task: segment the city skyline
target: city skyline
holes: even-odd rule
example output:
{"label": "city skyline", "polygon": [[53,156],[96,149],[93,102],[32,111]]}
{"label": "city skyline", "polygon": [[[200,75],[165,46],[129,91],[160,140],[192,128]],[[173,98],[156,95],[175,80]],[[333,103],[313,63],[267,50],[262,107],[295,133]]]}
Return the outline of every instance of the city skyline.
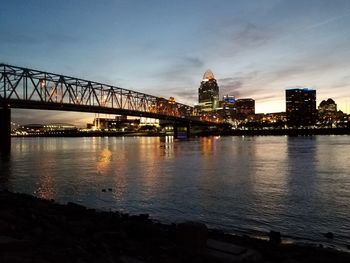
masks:
{"label": "city skyline", "polygon": [[[350,3],[346,1],[284,1],[270,0],[263,3],[254,0],[244,4],[238,1],[182,1],[178,2],[150,1],[146,3],[135,1],[104,1],[102,5],[91,1],[62,2],[58,3],[43,1],[4,1],[0,14],[0,62],[79,77],[168,98],[172,95],[179,102],[193,105],[198,103],[198,88],[205,70],[211,69],[215,75],[220,89],[220,98],[227,94],[241,98],[248,97],[256,100],[256,113],[285,111],[284,90],[294,86],[311,87],[317,90],[317,106],[323,99],[334,98],[340,110],[350,113],[350,78],[348,74],[350,53],[347,47],[350,43]],[[28,123],[38,119],[78,123],[84,123],[94,115],[90,114],[59,112],[49,112],[13,110],[13,119]]]}

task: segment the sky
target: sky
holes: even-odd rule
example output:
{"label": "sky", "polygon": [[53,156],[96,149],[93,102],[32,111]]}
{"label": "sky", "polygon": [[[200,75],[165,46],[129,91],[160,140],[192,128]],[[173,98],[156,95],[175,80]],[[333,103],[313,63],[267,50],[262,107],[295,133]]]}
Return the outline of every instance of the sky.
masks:
{"label": "sky", "polygon": [[[191,105],[198,103],[198,89],[204,72],[208,69],[212,70],[220,88],[220,95],[233,95],[237,98],[255,98],[257,113],[265,113],[285,111],[285,89],[297,86],[314,88],[317,92],[317,102],[330,98],[334,99],[340,110],[350,113],[350,0],[249,0],[245,1],[231,0],[208,1],[204,0],[108,0],[93,1],[87,0],[25,0],[2,0],[0,11],[0,63],[4,63],[87,79],[167,98],[173,96],[179,102]],[[93,120],[94,114],[20,110],[12,110],[12,119],[22,124],[30,123],[65,122],[82,125]]]}

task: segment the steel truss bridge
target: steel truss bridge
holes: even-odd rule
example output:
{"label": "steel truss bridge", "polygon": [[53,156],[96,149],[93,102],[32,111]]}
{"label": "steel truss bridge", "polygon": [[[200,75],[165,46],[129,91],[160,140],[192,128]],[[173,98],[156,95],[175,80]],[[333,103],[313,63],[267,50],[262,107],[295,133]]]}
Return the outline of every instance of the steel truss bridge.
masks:
{"label": "steel truss bridge", "polygon": [[7,136],[10,119],[10,108],[40,109],[47,110],[86,112],[146,117],[167,120],[181,124],[208,125],[219,124],[219,119],[208,119],[208,116],[204,117],[193,117],[193,107],[170,100],[102,83],[36,70],[4,64],[0,64],[0,108],[2,108],[0,115],[0,137]]}
{"label": "steel truss bridge", "polygon": [[100,113],[120,115],[139,116],[183,122],[189,121],[202,123],[206,122],[210,123],[210,120],[201,120],[192,116],[193,112],[193,107],[170,100],[114,86],[72,77],[4,64],[0,64],[0,102],[7,103],[12,108],[20,108],[86,112]]}

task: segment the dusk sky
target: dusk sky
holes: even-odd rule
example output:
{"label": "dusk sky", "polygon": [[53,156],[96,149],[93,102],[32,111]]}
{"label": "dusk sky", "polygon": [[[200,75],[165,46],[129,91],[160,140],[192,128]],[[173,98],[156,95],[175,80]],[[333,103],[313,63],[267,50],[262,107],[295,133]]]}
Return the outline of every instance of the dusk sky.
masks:
{"label": "dusk sky", "polygon": [[[198,89],[204,71],[211,68],[220,87],[220,96],[228,94],[241,98],[252,98],[256,100],[256,113],[285,111],[285,89],[294,86],[311,87],[317,90],[317,105],[322,99],[333,98],[341,111],[350,113],[350,0],[276,0],[224,1],[158,0],[92,1],[82,0],[62,1],[35,0],[30,1],[2,0],[0,11],[0,62],[92,80],[167,98],[172,95],[179,102],[192,105],[198,102]],[[93,114],[20,110],[13,110],[13,120],[23,123],[44,122],[66,122],[84,125],[88,121],[92,122]]]}

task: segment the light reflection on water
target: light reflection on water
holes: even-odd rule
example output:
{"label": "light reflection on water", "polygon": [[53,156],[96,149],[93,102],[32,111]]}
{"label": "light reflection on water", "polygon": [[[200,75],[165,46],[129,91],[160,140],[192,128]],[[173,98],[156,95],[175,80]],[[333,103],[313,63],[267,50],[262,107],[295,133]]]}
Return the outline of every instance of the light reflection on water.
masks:
{"label": "light reflection on water", "polygon": [[320,241],[324,241],[321,233],[332,231],[336,237],[333,243],[340,245],[349,242],[350,232],[350,180],[349,169],[350,136],[281,137],[205,137],[184,141],[174,141],[173,137],[121,137],[89,138],[13,138],[12,143],[12,152],[9,160],[0,161],[0,181],[2,188],[34,194],[41,197],[62,202],[73,201],[92,207],[106,209],[116,209],[132,213],[149,213],[154,218],[167,222],[189,219],[202,221],[213,227],[223,228],[229,231],[257,233],[275,230],[287,235]]}

